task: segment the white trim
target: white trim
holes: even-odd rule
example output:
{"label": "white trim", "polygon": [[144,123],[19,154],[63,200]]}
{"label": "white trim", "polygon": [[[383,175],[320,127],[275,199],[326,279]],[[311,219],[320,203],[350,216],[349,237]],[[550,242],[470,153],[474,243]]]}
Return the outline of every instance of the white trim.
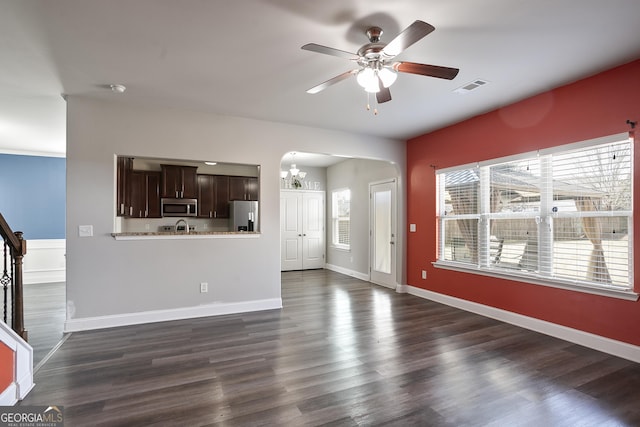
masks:
{"label": "white trim", "polygon": [[640,364],[640,346],[634,345],[575,329],[489,306],[442,294],[408,285],[408,293],[419,297],[467,311],[541,333],[584,346],[635,362]]}
{"label": "white trim", "polygon": [[61,282],[66,281],[66,261],[65,257],[66,245],[66,239],[36,239],[27,241],[27,254],[24,259],[23,284],[31,284]]}
{"label": "white trim", "polygon": [[[398,235],[397,216],[397,200],[398,184],[396,178],[381,180],[368,183],[368,193],[369,197],[368,210],[369,229],[368,244],[368,256],[369,282],[393,289],[397,291],[400,286],[397,282],[397,257],[398,247],[397,243],[399,239]],[[374,207],[373,204],[373,186],[384,185],[389,183],[392,187],[391,217],[392,216],[391,232],[394,237],[394,248],[391,261],[392,265],[391,271],[389,274],[392,283],[384,283],[372,280],[373,275],[372,266],[372,259],[374,258],[373,249],[374,245],[372,244]]]}
{"label": "white trim", "polygon": [[37,270],[24,271],[23,278],[23,283],[27,285],[32,284],[66,282],[66,268],[57,268],[59,269]]}
{"label": "white trim", "polygon": [[354,277],[361,280],[369,282],[369,277],[366,273],[362,273],[354,270],[349,269],[335,265],[329,264],[325,264],[325,268],[329,270],[350,276]]}
{"label": "white trim", "polygon": [[0,406],[12,406],[16,404],[18,400],[16,396],[17,396],[17,387],[15,382],[11,382],[4,392],[0,393]]}
{"label": "white trim", "polygon": [[433,267],[449,270],[469,273],[527,283],[580,292],[632,301],[637,301],[640,295],[630,290],[600,287],[592,285],[588,283],[573,282],[556,278],[548,278],[531,274],[520,273],[518,274],[511,274],[507,271],[499,271],[495,269],[484,268],[480,268],[473,265],[449,261],[437,261],[432,263]]}
{"label": "white trim", "polygon": [[282,300],[279,298],[230,303],[216,303],[191,307],[187,307],[174,309],[158,310],[102,316],[67,319],[64,326],[64,333],[132,325],[203,317],[277,309],[282,309]]}
{"label": "white trim", "polygon": [[258,238],[262,235],[260,233],[248,232],[243,233],[241,232],[230,233],[226,232],[220,232],[218,233],[213,232],[209,233],[195,233],[173,234],[141,233],[111,233],[112,237],[116,240],[171,240],[194,239],[243,239]]}
{"label": "white trim", "polygon": [[408,293],[409,287],[409,285],[397,284],[395,289],[397,293]]}
{"label": "white trim", "polygon": [[[9,386],[14,392],[11,405],[24,398],[31,390],[35,385],[33,381],[33,348],[8,326],[4,322],[0,321],[0,341],[12,350],[15,354],[14,379],[13,384]],[[1,397],[3,399],[10,399],[6,396],[4,391]],[[0,402],[0,406],[4,404]]]}
{"label": "white trim", "polygon": [[62,158],[66,158],[66,153],[33,150],[15,149],[4,147],[0,147],[0,154],[21,155],[27,156],[48,157]]}

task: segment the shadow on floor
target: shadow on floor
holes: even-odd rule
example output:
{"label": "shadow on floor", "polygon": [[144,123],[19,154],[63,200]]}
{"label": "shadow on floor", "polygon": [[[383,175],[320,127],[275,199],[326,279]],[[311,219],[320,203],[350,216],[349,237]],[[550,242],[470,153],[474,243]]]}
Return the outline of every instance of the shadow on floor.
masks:
{"label": "shadow on floor", "polygon": [[24,321],[28,334],[28,342],[33,347],[34,367],[38,365],[45,357],[63,338],[63,330],[65,318],[65,299],[66,285],[64,281],[55,283],[41,283],[24,285]]}

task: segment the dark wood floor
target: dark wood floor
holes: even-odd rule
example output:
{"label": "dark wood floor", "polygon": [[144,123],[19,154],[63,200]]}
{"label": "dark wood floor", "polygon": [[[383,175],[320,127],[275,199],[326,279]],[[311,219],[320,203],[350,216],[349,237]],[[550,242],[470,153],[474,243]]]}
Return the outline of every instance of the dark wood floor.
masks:
{"label": "dark wood floor", "polygon": [[55,346],[62,340],[64,324],[66,314],[65,307],[66,302],[65,293],[65,282],[41,283],[24,285],[24,321],[28,334],[28,342],[33,347],[34,366],[38,365]]}
{"label": "dark wood floor", "polygon": [[330,271],[283,272],[284,309],[253,313],[125,327],[73,334],[36,374],[36,387],[21,404],[26,405],[64,405],[67,426],[109,425],[144,426],[156,425],[181,426],[219,425],[232,426],[368,425],[473,426],[573,426],[640,425],[640,365],[560,340],[415,297],[401,294]]}

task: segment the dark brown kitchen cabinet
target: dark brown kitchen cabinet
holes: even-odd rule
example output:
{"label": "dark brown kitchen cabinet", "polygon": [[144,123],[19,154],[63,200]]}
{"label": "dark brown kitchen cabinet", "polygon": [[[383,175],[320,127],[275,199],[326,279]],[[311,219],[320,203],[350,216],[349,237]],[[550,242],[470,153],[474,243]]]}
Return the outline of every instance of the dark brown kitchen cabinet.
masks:
{"label": "dark brown kitchen cabinet", "polygon": [[229,179],[229,200],[246,200],[257,201],[259,196],[259,182],[257,177],[247,177],[231,176]]}
{"label": "dark brown kitchen cabinet", "polygon": [[206,218],[229,218],[229,177],[220,175],[197,175],[198,193],[198,216]]}
{"label": "dark brown kitchen cabinet", "polygon": [[160,205],[160,173],[157,172],[132,170],[131,175],[130,196],[131,204],[129,216],[133,218],[161,218]]}
{"label": "dark brown kitchen cabinet", "polygon": [[117,157],[117,188],[116,193],[117,193],[116,216],[128,216],[130,211],[131,204],[130,197],[130,185],[133,163],[133,158],[127,157]]}
{"label": "dark brown kitchen cabinet", "polygon": [[161,165],[161,187],[162,185],[161,197],[166,198],[197,198],[197,167],[172,165]]}

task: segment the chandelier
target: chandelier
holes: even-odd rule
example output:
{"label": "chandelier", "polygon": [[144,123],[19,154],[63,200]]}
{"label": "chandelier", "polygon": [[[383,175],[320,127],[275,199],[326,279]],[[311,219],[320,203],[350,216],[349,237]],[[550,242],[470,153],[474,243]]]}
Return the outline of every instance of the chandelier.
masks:
{"label": "chandelier", "polygon": [[[304,172],[297,168],[295,163],[293,163],[288,171],[286,170],[281,170],[280,174],[283,181],[290,181],[292,187],[297,188],[302,188],[302,182],[308,173]],[[295,152],[291,154],[295,157]]]}

